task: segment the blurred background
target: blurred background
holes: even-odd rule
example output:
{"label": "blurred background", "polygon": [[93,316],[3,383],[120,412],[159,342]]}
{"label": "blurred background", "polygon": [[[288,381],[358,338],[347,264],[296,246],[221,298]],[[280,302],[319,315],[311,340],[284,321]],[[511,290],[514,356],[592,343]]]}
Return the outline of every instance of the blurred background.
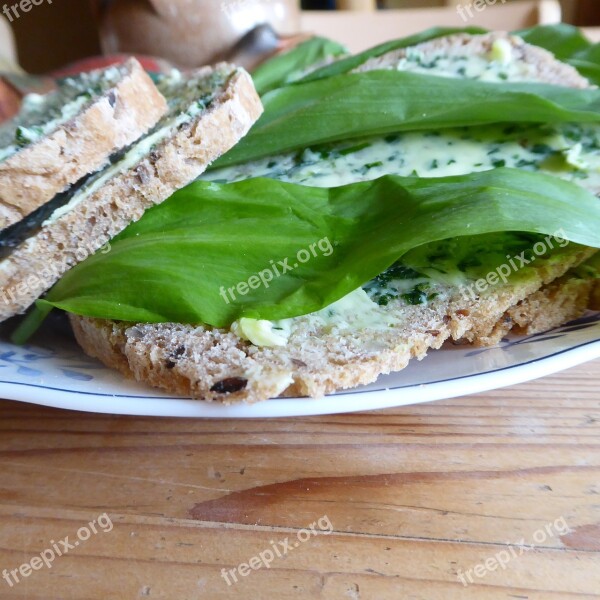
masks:
{"label": "blurred background", "polygon": [[[470,24],[498,28],[531,24],[557,17],[541,8],[527,23],[523,6],[535,4],[546,7],[560,4],[563,21],[584,26],[600,26],[600,0],[543,0],[539,2],[507,0],[500,6],[502,0],[481,0],[491,6],[471,23],[465,23],[457,17],[457,5],[471,5],[474,0],[169,0],[37,0],[32,7],[31,0],[20,0],[21,6],[26,2],[30,9],[17,17],[5,8],[4,13],[13,18],[2,17],[4,28],[12,30],[18,63],[29,73],[44,73],[85,57],[124,52],[162,56],[182,66],[192,66],[234,56],[238,50],[252,48],[258,53],[274,48],[283,39],[295,39],[300,31],[312,31],[352,43],[356,28],[368,39],[368,31],[360,31],[356,13],[377,11],[376,22],[382,27],[389,27],[393,37],[399,37],[416,29],[434,25],[462,26]],[[327,15],[343,13],[354,14],[354,20],[337,21],[337,32],[332,30]],[[241,42],[242,37],[264,22],[269,23],[273,30],[260,30]],[[496,26],[491,11],[505,15]],[[19,5],[18,0],[9,0],[4,6]],[[244,56],[241,61],[251,62],[252,57]]]}

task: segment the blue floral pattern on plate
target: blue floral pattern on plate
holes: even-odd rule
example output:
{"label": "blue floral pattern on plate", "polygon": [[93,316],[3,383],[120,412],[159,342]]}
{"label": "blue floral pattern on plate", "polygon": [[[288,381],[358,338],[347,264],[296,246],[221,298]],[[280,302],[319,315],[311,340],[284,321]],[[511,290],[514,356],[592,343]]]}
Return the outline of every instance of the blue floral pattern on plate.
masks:
{"label": "blue floral pattern on plate", "polygon": [[50,348],[43,348],[30,345],[18,346],[2,343],[0,355],[0,369],[11,369],[18,375],[31,378],[43,376],[47,371],[48,367],[58,368],[65,377],[80,381],[90,381],[94,379],[93,375],[84,371],[104,369],[107,368],[77,350],[73,354],[66,352],[62,352],[60,347]]}

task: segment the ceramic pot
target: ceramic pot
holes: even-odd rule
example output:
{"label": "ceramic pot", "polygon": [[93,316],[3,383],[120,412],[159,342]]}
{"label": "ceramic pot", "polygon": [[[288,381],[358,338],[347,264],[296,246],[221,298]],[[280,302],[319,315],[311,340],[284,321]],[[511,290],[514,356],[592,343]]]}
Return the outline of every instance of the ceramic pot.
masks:
{"label": "ceramic pot", "polygon": [[[279,37],[295,34],[299,27],[299,0],[93,0],[99,22],[103,51],[108,54],[120,53],[152,55],[167,59],[180,67],[194,67],[231,58],[239,41],[259,25],[269,24]],[[264,34],[259,42],[266,46],[272,42],[264,41]]]}

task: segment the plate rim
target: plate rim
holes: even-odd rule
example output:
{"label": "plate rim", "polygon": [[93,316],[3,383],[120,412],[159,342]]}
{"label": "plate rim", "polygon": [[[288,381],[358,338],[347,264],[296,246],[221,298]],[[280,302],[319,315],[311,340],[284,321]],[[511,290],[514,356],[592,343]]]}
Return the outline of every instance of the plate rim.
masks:
{"label": "plate rim", "polygon": [[[0,395],[2,399],[86,413],[172,418],[247,419],[316,416],[361,412],[413,405],[481,393],[527,382],[569,369],[600,357],[600,339],[583,342],[575,346],[559,350],[550,355],[537,357],[517,365],[505,366],[474,374],[466,375],[419,384],[410,384],[372,390],[366,389],[346,390],[317,399],[303,398],[278,398],[254,404],[224,405],[174,396],[161,396],[153,397],[129,394],[115,394],[65,389],[33,383],[0,381]],[[49,391],[51,396],[42,400],[33,399],[25,392],[33,389]],[[99,402],[89,408],[74,403],[82,396],[96,398]],[[361,398],[357,405],[348,407],[343,400],[348,397]],[[408,398],[397,398],[400,392],[407,393]],[[124,408],[117,404],[123,400],[129,401]],[[500,379],[500,372],[505,375]]]}

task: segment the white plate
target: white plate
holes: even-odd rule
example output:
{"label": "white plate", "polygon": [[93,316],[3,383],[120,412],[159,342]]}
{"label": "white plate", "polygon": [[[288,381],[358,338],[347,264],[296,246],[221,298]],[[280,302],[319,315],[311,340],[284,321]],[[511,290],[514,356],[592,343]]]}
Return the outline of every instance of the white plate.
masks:
{"label": "white plate", "polygon": [[276,399],[253,405],[226,406],[169,396],[145,386],[131,382],[84,355],[72,341],[62,336],[45,334],[45,343],[20,347],[0,341],[0,398],[81,411],[148,416],[254,418],[328,414],[385,408],[449,398],[486,391],[535,379],[600,357],[600,313],[588,313],[585,317],[550,332],[527,337],[509,337],[496,347],[487,349],[448,345],[441,350],[433,352],[422,362],[412,364],[402,372],[382,377],[376,383],[316,400],[300,398]]}

